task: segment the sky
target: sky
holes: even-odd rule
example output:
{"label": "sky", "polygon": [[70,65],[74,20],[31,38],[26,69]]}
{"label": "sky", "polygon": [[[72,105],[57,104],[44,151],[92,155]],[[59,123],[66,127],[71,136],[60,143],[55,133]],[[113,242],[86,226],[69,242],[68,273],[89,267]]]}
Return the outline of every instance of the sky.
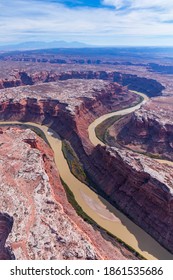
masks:
{"label": "sky", "polygon": [[52,41],[78,41],[93,45],[110,46],[173,46],[173,0],[87,0],[33,0],[0,0],[0,45],[13,44],[29,41],[43,41],[47,42]]}

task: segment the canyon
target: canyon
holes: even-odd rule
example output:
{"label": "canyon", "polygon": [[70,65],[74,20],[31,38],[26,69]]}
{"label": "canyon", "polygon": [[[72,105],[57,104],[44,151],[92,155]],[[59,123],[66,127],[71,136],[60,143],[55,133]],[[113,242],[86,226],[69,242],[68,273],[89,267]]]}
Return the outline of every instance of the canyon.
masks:
{"label": "canyon", "polygon": [[[22,130],[18,127],[3,127],[1,123],[1,140],[3,149],[1,149],[1,158],[2,166],[1,173],[2,177],[1,186],[6,185],[6,191],[1,194],[3,203],[0,211],[8,213],[14,220],[14,224],[7,243],[11,248],[16,259],[70,259],[136,259],[134,254],[114,240],[111,245],[111,237],[106,237],[106,232],[100,233],[98,229],[88,225],[78,216],[68,202],[53,161],[53,155],[49,147],[32,131],[28,129]],[[125,101],[124,105],[127,105],[129,99],[136,102],[136,96],[132,93],[128,98],[117,84],[111,84],[101,81],[82,82],[74,80],[67,83],[59,82],[58,84],[40,85],[40,99],[36,88],[22,87],[17,88],[18,95],[15,88],[7,92],[2,92],[1,98],[1,120],[30,120],[41,123],[54,121],[61,133],[62,129],[68,138],[74,131],[75,127],[74,116],[74,112],[79,113],[79,107],[83,106],[83,101],[76,97],[79,103],[77,108],[73,97],[70,102],[70,98],[67,93],[72,91],[73,86],[75,97],[76,95],[77,87],[82,99],[82,92],[86,94],[88,86],[88,96],[90,92],[90,106],[96,104],[95,100],[98,99],[98,92],[109,99],[117,91],[117,95],[124,96]],[[5,250],[4,244],[9,232],[5,231],[3,226],[1,229],[3,238],[1,257],[3,259]],[[60,88],[64,88],[65,98],[62,93],[62,103],[56,99],[50,100],[50,92],[55,99],[55,94],[61,96]],[[28,98],[29,95],[28,90],[32,91],[31,98]],[[102,234],[109,240],[107,241],[103,239]],[[65,97],[69,100],[69,104],[66,103]],[[35,92],[37,99],[32,96]],[[13,201],[9,200],[12,194]],[[109,109],[105,105],[105,111]],[[42,85],[45,88],[43,93]]]}
{"label": "canyon", "polygon": [[[15,76],[8,80],[1,79],[0,112],[0,120],[20,121],[24,122],[29,121],[43,124],[47,124],[63,138],[69,141],[84,169],[93,182],[91,186],[97,193],[102,195],[144,229],[169,251],[173,253],[172,242],[173,238],[172,231],[172,180],[173,168],[124,148],[120,149],[116,147],[106,148],[98,145],[94,147],[90,141],[87,130],[92,121],[103,114],[132,106],[140,102],[140,97],[126,88],[137,90],[145,93],[150,97],[162,95],[164,88],[160,83],[152,79],[142,78],[134,75],[108,71],[89,71],[79,72],[71,71],[58,74],[45,71],[30,73],[15,71]],[[157,103],[154,98],[137,111],[131,114],[130,119],[118,139],[124,145],[131,141],[134,145],[143,145],[143,149],[154,147],[154,151],[163,155],[172,160],[170,151],[172,143],[171,129],[168,120],[163,124],[167,131],[162,134],[162,123],[158,113],[158,124],[149,120],[149,114],[153,114],[152,121],[155,117],[155,112],[158,112]],[[90,258],[94,259],[105,258],[134,258],[134,255],[129,252],[122,255],[119,249],[115,248],[107,249],[105,257],[103,246],[98,251],[99,247],[96,243],[96,239],[91,239],[93,228],[88,236],[91,240],[92,246],[88,256],[86,252],[86,242],[91,241],[86,238],[85,244],[81,243],[84,254],[75,253],[68,256],[59,253],[55,258]],[[32,248],[41,242],[36,239],[35,243],[31,243],[30,248],[26,254],[26,237],[25,242],[12,247],[17,258],[27,258],[38,259],[42,257],[49,258],[55,255],[55,251],[51,252],[50,247],[42,253]],[[155,135],[154,126],[162,136],[161,140],[151,142],[150,131]],[[56,204],[48,203],[46,211],[56,212],[54,208]],[[104,248],[111,246],[98,234],[100,243],[106,244]],[[32,149],[36,149],[32,141],[26,142]],[[46,155],[52,152],[47,152],[48,147],[44,147]],[[158,97],[162,108],[162,97]],[[14,212],[7,211],[9,215],[13,216]],[[126,140],[125,136],[128,129],[129,133]],[[89,227],[80,220],[84,227]],[[15,232],[22,234],[18,228]],[[169,144],[166,139],[169,133]],[[62,187],[58,178],[58,180],[62,192]],[[145,122],[145,114],[147,114],[147,118]],[[34,242],[34,236],[30,241]],[[32,135],[29,139],[36,137]],[[22,251],[18,249],[23,246]],[[43,210],[38,209],[38,213]],[[75,219],[80,219],[75,215]],[[67,246],[66,251],[70,250]],[[172,119],[170,114],[170,123]],[[149,142],[145,140],[150,138]],[[50,223],[49,219],[46,224]]]}

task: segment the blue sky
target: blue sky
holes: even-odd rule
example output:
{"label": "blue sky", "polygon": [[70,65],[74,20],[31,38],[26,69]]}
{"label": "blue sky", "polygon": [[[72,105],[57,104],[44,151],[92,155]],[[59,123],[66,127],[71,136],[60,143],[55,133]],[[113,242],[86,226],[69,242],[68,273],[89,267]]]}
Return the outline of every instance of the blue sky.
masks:
{"label": "blue sky", "polygon": [[89,1],[81,0],[20,0],[0,0],[0,45],[30,41],[51,41],[55,40],[78,41],[96,45],[101,45],[116,46],[120,45],[135,46],[146,45],[159,46],[173,46],[173,0],[87,0]]}
{"label": "blue sky", "polygon": [[65,5],[69,7],[102,7],[102,1],[98,0],[92,1],[94,0],[87,0],[89,1],[83,0],[75,0],[77,1],[69,0],[58,0],[60,1],[56,0],[49,1],[45,0],[40,0],[41,2],[45,2],[60,3]]}

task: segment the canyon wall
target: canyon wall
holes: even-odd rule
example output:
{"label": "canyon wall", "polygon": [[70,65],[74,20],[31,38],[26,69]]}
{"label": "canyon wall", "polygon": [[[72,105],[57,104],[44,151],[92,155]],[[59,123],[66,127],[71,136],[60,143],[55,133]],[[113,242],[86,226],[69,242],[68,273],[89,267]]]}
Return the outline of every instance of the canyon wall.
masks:
{"label": "canyon wall", "polygon": [[90,161],[93,164],[86,167],[88,172],[94,180],[97,186],[97,191],[103,195],[116,206],[120,209],[136,223],[157,240],[163,246],[173,253],[173,194],[172,181],[173,167],[161,164],[154,160],[124,149],[119,150],[118,148],[106,148],[101,146],[97,146],[90,156]]}
{"label": "canyon wall", "polygon": [[128,86],[129,89],[134,90],[145,93],[150,97],[157,96],[161,95],[164,88],[160,83],[155,80],[151,79],[143,78],[139,77],[136,75],[128,74],[124,74],[119,72],[103,71],[72,71],[61,73],[52,72],[44,71],[33,73],[28,73],[24,71],[22,72],[15,72],[13,76],[9,79],[0,79],[0,89],[5,88],[15,87],[23,85],[32,85],[41,82],[45,83],[50,82],[54,82],[59,80],[78,79],[97,79],[108,80],[112,82],[116,82],[124,86]]}
{"label": "canyon wall", "polygon": [[173,125],[172,121],[173,117],[173,97],[158,97],[160,98],[155,98],[146,103],[140,110],[138,110],[131,114],[131,116],[126,124],[120,128],[119,134],[117,136],[117,141],[123,145],[127,145],[130,149],[131,146],[134,150],[140,150],[147,153],[152,153],[173,161]]}

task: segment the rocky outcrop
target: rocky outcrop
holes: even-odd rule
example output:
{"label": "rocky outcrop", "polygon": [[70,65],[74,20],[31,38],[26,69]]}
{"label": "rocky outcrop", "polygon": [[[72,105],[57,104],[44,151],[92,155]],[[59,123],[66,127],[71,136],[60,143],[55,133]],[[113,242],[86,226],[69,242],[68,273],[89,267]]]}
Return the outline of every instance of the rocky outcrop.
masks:
{"label": "rocky outcrop", "polygon": [[18,101],[13,100],[5,101],[0,104],[0,119],[3,120],[13,120],[30,121],[41,122],[45,119],[45,117],[48,122],[53,116],[57,116],[58,112],[59,112],[60,108],[63,109],[63,105],[61,106],[57,100],[52,100],[48,101],[44,100],[40,101],[36,99],[32,98],[28,98],[26,99],[22,99]]}
{"label": "rocky outcrop", "polygon": [[125,213],[136,223],[157,240],[161,244],[170,251],[173,252],[173,187],[172,182],[173,166],[164,165],[154,160],[130,151],[123,149],[119,150],[118,148],[108,148],[97,146],[90,156],[90,161],[93,165],[88,166],[88,171],[98,186],[97,191],[106,196],[109,201],[110,201]]}
{"label": "rocky outcrop", "polygon": [[145,93],[148,97],[153,97],[158,96],[162,94],[162,90],[164,90],[164,85],[163,87],[160,83],[153,79],[149,79],[136,76],[138,75],[127,74],[123,74],[118,72],[114,74],[114,81],[119,83],[124,86],[128,86],[129,89]]}
{"label": "rocky outcrop", "polygon": [[31,85],[42,82],[44,83],[53,82],[60,80],[77,79],[98,79],[107,80],[112,82],[116,82],[124,86],[128,86],[129,89],[134,90],[145,93],[150,97],[162,95],[162,91],[164,88],[160,83],[155,80],[151,79],[143,78],[139,77],[136,75],[128,74],[124,74],[119,72],[103,71],[96,71],[98,72],[90,71],[72,71],[59,73],[54,71],[48,72],[50,71],[45,71],[30,73],[24,71],[18,72],[15,71],[10,79],[4,79],[0,80],[0,88],[9,88],[24,85]]}
{"label": "rocky outcrop", "polygon": [[173,109],[171,104],[173,104],[173,97],[160,97],[149,101],[139,110],[133,113],[126,124],[122,126],[117,137],[118,142],[131,148],[139,150],[143,152],[156,154],[168,159],[173,160],[173,113]]}

